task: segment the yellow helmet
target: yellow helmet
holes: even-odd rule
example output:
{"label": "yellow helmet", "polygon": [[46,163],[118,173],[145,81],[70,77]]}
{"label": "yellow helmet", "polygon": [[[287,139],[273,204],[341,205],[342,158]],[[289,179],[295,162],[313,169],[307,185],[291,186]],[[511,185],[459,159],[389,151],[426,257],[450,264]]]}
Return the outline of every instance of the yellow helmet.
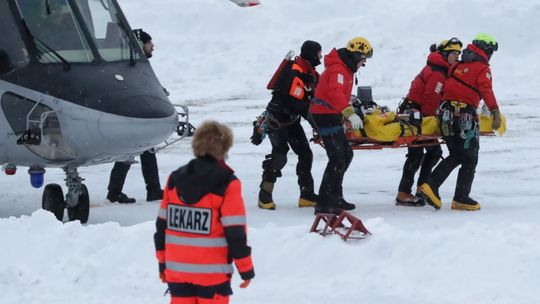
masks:
{"label": "yellow helmet", "polygon": [[461,52],[461,51],[463,44],[458,38],[454,37],[453,38],[446,40],[441,41],[437,48],[438,51],[454,51]]}
{"label": "yellow helmet", "polygon": [[356,37],[347,42],[347,44],[346,49],[351,52],[359,52],[363,54],[366,58],[371,58],[373,54],[373,49],[369,41],[366,39],[362,37]]}

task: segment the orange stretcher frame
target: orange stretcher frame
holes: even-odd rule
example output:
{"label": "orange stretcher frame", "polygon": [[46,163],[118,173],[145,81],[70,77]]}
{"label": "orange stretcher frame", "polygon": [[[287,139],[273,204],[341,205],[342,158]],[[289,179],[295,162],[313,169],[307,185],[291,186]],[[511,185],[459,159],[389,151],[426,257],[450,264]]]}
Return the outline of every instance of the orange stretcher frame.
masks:
{"label": "orange stretcher frame", "polygon": [[[346,132],[347,139],[353,150],[374,150],[388,148],[418,147],[425,147],[437,145],[444,144],[444,142],[440,136],[427,136],[423,135],[409,136],[400,137],[396,140],[392,142],[380,142],[368,137],[351,137],[349,132]],[[314,131],[314,135],[312,139],[313,142],[320,145],[324,148],[324,145],[320,136]]]}

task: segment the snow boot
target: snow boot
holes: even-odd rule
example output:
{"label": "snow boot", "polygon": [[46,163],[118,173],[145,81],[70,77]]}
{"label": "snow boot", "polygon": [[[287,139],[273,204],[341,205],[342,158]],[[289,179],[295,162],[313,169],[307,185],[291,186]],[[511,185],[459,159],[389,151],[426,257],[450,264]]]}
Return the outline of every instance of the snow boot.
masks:
{"label": "snow boot", "polygon": [[451,209],[456,210],[473,211],[477,211],[481,209],[481,208],[480,204],[476,201],[469,197],[465,200],[463,202],[459,202],[454,199],[452,202]]}
{"label": "snow boot", "polygon": [[154,201],[162,200],[163,196],[163,190],[159,189],[156,189],[152,190],[148,190],[147,193],[146,200],[147,202]]}
{"label": "snow boot", "polygon": [[318,197],[316,194],[312,193],[303,193],[305,194],[301,194],[298,202],[298,206],[299,208],[310,207],[315,207],[318,199]]}
{"label": "snow boot", "polygon": [[337,207],[342,209],[343,210],[347,211],[354,210],[356,208],[355,204],[349,203],[342,198],[338,201]]}
{"label": "snow boot", "polygon": [[319,213],[329,213],[339,215],[342,213],[343,209],[339,207],[334,205],[322,204],[317,203],[314,209],[314,214],[316,215]]}
{"label": "snow boot", "polygon": [[274,210],[276,209],[276,205],[273,200],[272,195],[273,189],[274,187],[274,183],[265,181],[263,181],[260,186],[260,189],[258,197],[258,207],[262,209],[270,210]]}
{"label": "snow boot", "polygon": [[419,198],[409,193],[403,192],[398,192],[398,195],[396,196],[395,203],[396,206],[418,207],[426,206],[424,205],[426,204],[425,200]]}
{"label": "snow boot", "polygon": [[437,210],[441,208],[442,206],[442,202],[438,193],[438,190],[433,190],[429,184],[425,183],[418,188],[418,192],[419,191],[417,196],[422,199],[428,204],[433,207]]}
{"label": "snow boot", "polygon": [[116,193],[108,192],[107,199],[112,203],[117,202],[123,204],[127,204],[134,203],[137,201],[133,198],[128,197],[126,194],[122,193],[124,192]]}

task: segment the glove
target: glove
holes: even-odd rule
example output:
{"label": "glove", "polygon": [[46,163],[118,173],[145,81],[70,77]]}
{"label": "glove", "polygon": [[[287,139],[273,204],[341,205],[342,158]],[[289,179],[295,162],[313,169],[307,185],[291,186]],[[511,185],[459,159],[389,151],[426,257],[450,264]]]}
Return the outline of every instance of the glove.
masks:
{"label": "glove", "polygon": [[352,129],[357,130],[363,128],[363,124],[362,119],[358,115],[354,113],[355,114],[351,114],[347,119],[350,121]]}
{"label": "glove", "polygon": [[498,130],[501,126],[502,121],[500,111],[499,109],[490,110],[493,117],[492,125],[492,129],[494,130]]}
{"label": "glove", "polygon": [[239,286],[241,288],[247,288],[250,284],[251,280],[249,278],[248,280],[244,280]]}
{"label": "glove", "polygon": [[165,274],[164,272],[160,272],[159,276],[161,281],[164,283],[167,283],[166,279]]}

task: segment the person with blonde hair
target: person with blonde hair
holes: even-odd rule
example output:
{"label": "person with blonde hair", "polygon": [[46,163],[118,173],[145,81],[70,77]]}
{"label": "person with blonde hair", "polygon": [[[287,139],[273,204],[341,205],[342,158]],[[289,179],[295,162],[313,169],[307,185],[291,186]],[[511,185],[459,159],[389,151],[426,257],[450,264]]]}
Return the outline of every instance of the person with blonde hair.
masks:
{"label": "person with blonde hair", "polygon": [[216,121],[206,121],[195,131],[192,143],[195,158],[171,174],[167,183],[156,223],[157,230],[154,237],[161,281],[168,283],[172,304],[191,303],[228,303],[232,293],[231,280],[234,263],[243,281],[240,288],[246,288],[255,274],[251,256],[251,249],[247,244],[247,232],[245,206],[241,193],[241,184],[231,168],[225,164],[226,155],[233,143],[233,134],[230,128]]}

